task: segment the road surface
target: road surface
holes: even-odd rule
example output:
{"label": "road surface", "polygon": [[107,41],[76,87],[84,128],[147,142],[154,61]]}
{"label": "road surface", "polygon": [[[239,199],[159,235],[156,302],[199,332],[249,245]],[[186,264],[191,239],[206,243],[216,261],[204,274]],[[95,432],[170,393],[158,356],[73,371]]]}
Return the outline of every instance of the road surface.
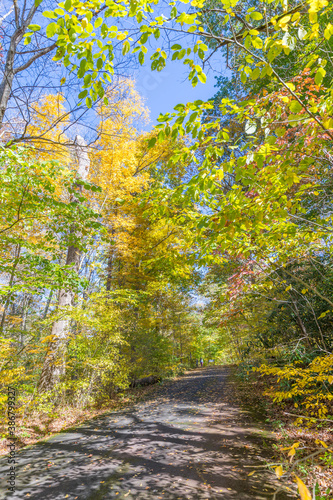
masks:
{"label": "road surface", "polygon": [[[151,500],[174,500],[181,499],[202,500],[215,499],[232,500],[269,499],[276,488],[272,473],[266,473],[261,465],[270,458],[271,438],[267,432],[260,431],[262,424],[251,421],[251,416],[244,414],[226,395],[228,387],[227,368],[217,368],[196,369],[175,381],[165,383],[153,390],[148,400],[122,410],[106,414],[71,430],[57,435],[44,442],[33,445],[18,452],[17,457],[15,493],[6,493],[8,465],[5,456],[0,461],[1,488],[0,499],[55,500],[100,500],[104,499]],[[277,500],[293,499],[283,492],[278,494]],[[255,475],[247,475],[255,470]]]}

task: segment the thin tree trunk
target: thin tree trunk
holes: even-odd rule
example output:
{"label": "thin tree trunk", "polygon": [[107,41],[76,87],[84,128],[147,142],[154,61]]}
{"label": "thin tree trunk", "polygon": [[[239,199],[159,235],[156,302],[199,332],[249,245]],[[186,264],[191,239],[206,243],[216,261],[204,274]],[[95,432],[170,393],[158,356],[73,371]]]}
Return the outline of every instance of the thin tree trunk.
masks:
{"label": "thin tree trunk", "polygon": [[294,308],[294,310],[296,314],[296,318],[298,325],[306,340],[308,347],[311,347],[311,345],[307,331],[300,315],[296,300],[292,297],[291,298]]}
{"label": "thin tree trunk", "polygon": [[52,298],[53,294],[53,290],[51,290],[48,298],[46,304],[42,318],[44,320],[46,318],[49,308]]}
{"label": "thin tree trunk", "polygon": [[[15,74],[21,70],[21,68],[14,68],[14,64],[17,48],[23,37],[28,26],[31,22],[37,10],[37,5],[33,4],[28,13],[26,18],[20,23],[19,20],[19,16],[17,16],[16,23],[16,28],[11,38],[6,57],[5,67],[3,73],[3,78],[0,84],[0,126],[1,126],[11,93]],[[27,68],[34,59],[33,56],[26,64]],[[14,2],[14,6],[16,9],[16,5]]]}
{"label": "thin tree trunk", "polygon": [[[21,246],[17,245],[16,249],[16,253],[14,262],[9,281],[9,287],[11,287],[14,281],[15,273],[17,266],[18,265],[21,251]],[[10,303],[10,300],[13,294],[9,291],[5,302],[2,316],[1,320],[0,329],[2,331],[4,330],[5,322],[6,315],[8,307]]]}
{"label": "thin tree trunk", "polygon": [[[61,379],[65,374],[65,358],[67,341],[70,325],[70,321],[66,315],[66,308],[73,306],[74,296],[74,292],[70,289],[61,289],[59,294],[58,305],[58,309],[63,310],[64,318],[57,320],[53,323],[51,335],[53,340],[48,347],[48,351],[45,358],[40,379],[39,386],[40,391],[44,391],[51,390]],[[89,167],[89,160],[84,141],[80,136],[77,136],[75,141],[77,145],[75,149],[78,165],[78,172],[82,180],[85,180],[87,176]],[[71,265],[77,273],[80,265],[80,250],[74,246],[69,246],[67,252],[66,265]],[[73,226],[70,231],[75,233],[75,226]],[[80,185],[77,189],[82,189]]]}
{"label": "thin tree trunk", "polygon": [[[113,245],[110,249],[110,251],[107,263],[107,274],[106,287],[106,291],[110,291],[112,286],[112,282],[114,263],[114,249]],[[114,233],[114,229],[112,229],[111,233],[113,238]]]}
{"label": "thin tree trunk", "polygon": [[22,39],[23,33],[21,29],[17,29],[12,36],[9,48],[7,54],[6,62],[2,81],[0,85],[0,124],[1,126],[4,116],[5,112],[7,108],[8,101],[11,94],[14,76],[14,61],[16,53],[17,46]]}
{"label": "thin tree trunk", "polygon": [[31,301],[30,297],[27,295],[25,295],[23,301],[22,320],[22,325],[20,337],[20,341],[22,348],[24,344],[24,335],[26,331],[27,314],[28,312],[29,305]]}

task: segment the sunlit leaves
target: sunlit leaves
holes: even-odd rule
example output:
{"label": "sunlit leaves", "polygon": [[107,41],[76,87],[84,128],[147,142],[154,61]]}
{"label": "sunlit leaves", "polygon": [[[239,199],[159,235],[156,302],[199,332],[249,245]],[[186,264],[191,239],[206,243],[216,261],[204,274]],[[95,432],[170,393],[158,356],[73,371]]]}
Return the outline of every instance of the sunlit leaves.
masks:
{"label": "sunlit leaves", "polygon": [[125,55],[130,51],[130,44],[128,40],[124,42],[122,50],[122,54]]}
{"label": "sunlit leaves", "polygon": [[326,74],[326,70],[325,72],[324,68],[320,67],[317,71],[315,77],[315,81],[317,85],[321,85],[322,82]]}
{"label": "sunlit leaves", "polygon": [[284,472],[282,468],[282,466],[279,466],[275,468],[275,473],[278,479],[280,479],[282,476]]}
{"label": "sunlit leaves", "polygon": [[256,12],[251,12],[250,14],[250,18],[254,20],[259,20],[263,19],[263,15],[259,12],[258,12],[254,11]]}
{"label": "sunlit leaves", "polygon": [[331,23],[328,23],[328,24],[325,29],[324,32],[324,36],[326,40],[329,40],[333,34],[333,27]]}
{"label": "sunlit leaves", "polygon": [[46,35],[50,38],[52,38],[54,36],[58,29],[58,25],[55,23],[49,23],[46,29]]}
{"label": "sunlit leaves", "polygon": [[299,493],[301,498],[301,500],[312,500],[312,496],[310,492],[304,483],[300,478],[296,476],[296,480],[298,488]]}
{"label": "sunlit leaves", "polygon": [[[91,71],[104,71],[112,75],[115,45],[111,41],[115,38],[122,42],[122,55],[135,54],[141,66],[145,61],[146,45],[151,35],[159,39],[162,30],[179,29],[185,33],[203,33],[205,28],[201,25],[200,9],[204,7],[204,2],[194,2],[197,10],[193,12],[180,11],[174,3],[170,3],[170,13],[155,14],[155,2],[132,2],[127,5],[117,4],[109,5],[93,20],[100,4],[99,0],[92,10],[90,5],[68,0],[54,10],[44,12],[44,16],[55,20],[47,28],[47,35],[50,39],[56,36],[58,48],[55,60],[63,59],[66,66],[76,68],[76,55],[89,61]],[[276,33],[269,33],[263,28],[266,18],[262,12],[251,7],[244,13],[246,21],[254,24],[238,38],[237,44],[247,50],[254,51],[252,60],[248,65],[249,70],[241,69],[241,80],[244,85],[249,77],[253,80],[274,75],[271,65],[283,50],[287,54],[295,49],[297,41],[292,29],[294,26],[298,31],[298,38],[302,40],[306,37],[318,38],[319,34],[316,20],[321,10],[327,7],[326,2],[316,3],[309,1],[309,12],[292,11],[267,20],[268,24],[274,26]],[[205,41],[188,38],[184,44],[177,43],[172,46],[172,60],[183,60],[188,67],[188,76],[193,86],[207,81],[202,68],[198,71],[195,59],[188,58],[191,51],[199,61],[205,61],[205,53],[208,49],[209,33],[204,33]],[[116,19],[126,18],[135,19],[137,29],[142,34],[136,41],[130,37],[125,29],[121,28]],[[151,68],[155,71],[162,71],[166,65],[166,54],[161,47],[160,53],[155,52],[151,58]],[[234,2],[226,7],[227,11],[223,23],[226,27],[235,22]],[[313,25],[309,36],[304,26],[307,14]],[[231,46],[237,42],[231,38],[227,39],[222,33],[220,43],[227,43]],[[324,38],[329,39],[331,35],[330,23],[325,29]],[[98,94],[94,90],[90,96],[93,102]],[[103,22],[106,18],[114,18],[115,23]],[[29,33],[25,40],[26,45],[31,41]],[[151,19],[147,21],[146,12],[151,13]],[[80,67],[79,78],[83,78],[83,71]],[[98,73],[93,78],[103,81]],[[72,13],[69,17],[64,9]],[[319,82],[321,72],[316,76]],[[173,27],[168,24],[173,19]],[[281,30],[282,38],[277,31]],[[87,86],[93,86],[92,81]],[[260,27],[259,32],[256,27]]]}

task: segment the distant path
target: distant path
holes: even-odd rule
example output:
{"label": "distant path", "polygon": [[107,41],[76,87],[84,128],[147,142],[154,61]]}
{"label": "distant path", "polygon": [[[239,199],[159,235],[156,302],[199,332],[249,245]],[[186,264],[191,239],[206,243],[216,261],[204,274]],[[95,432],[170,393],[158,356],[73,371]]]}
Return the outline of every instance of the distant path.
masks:
{"label": "distant path", "polygon": [[[261,472],[248,477],[249,472],[261,469],[250,467],[263,463],[263,456],[270,447],[270,438],[255,431],[255,426],[232,403],[228,403],[224,395],[228,387],[226,368],[196,369],[177,380],[156,388],[149,400],[119,411],[99,417],[71,431],[61,433],[45,442],[24,449],[17,454],[17,489],[15,494],[3,494],[7,489],[5,475],[9,468],[4,457],[0,460],[1,488],[0,499],[58,500],[100,500],[104,499],[151,500],[170,500],[183,499],[198,500],[215,499],[234,500],[267,499],[272,497],[271,475]],[[290,498],[280,493],[276,499],[283,500]]]}

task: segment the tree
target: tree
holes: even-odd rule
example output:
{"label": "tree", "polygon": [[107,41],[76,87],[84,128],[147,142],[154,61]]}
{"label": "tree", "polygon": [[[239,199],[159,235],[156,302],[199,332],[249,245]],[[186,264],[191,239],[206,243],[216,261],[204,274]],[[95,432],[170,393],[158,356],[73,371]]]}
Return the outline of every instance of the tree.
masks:
{"label": "tree", "polygon": [[[87,113],[87,107],[79,104],[78,95],[80,88],[76,73],[70,73],[56,56],[58,47],[56,42],[52,40],[50,21],[42,17],[46,7],[45,1],[37,1],[32,0],[25,2],[14,1],[8,11],[1,19],[2,42],[1,47],[1,62],[2,72],[0,86],[0,124],[3,142],[33,142],[40,138],[32,133],[31,122],[32,116],[36,114],[36,105],[51,92],[61,95],[66,104],[61,121],[68,120],[66,134],[57,137],[57,141],[65,146],[73,143],[76,132],[70,132],[74,123],[80,123],[81,131],[85,130],[86,141],[93,143],[96,139],[96,133],[91,126],[92,114]],[[115,73],[111,85],[117,85],[117,74],[123,74],[131,63],[120,61],[114,63]],[[52,140],[47,138],[47,131],[52,132],[58,126],[59,116],[52,121],[48,120],[48,128],[44,125],[43,133],[44,145]],[[47,6],[57,8],[57,2],[51,3]],[[71,113],[71,120],[67,119]]]}
{"label": "tree", "polygon": [[[61,313],[66,317],[58,319],[53,323],[49,348],[45,358],[39,384],[39,389],[45,391],[54,387],[61,379],[65,373],[65,356],[66,344],[68,337],[70,324],[65,311]],[[77,172],[79,181],[85,182],[88,176],[90,162],[84,139],[77,135],[76,141],[75,152],[72,160],[77,162]],[[73,269],[75,273],[79,274],[81,251],[72,243],[67,250],[66,265]],[[58,309],[61,311],[69,307],[73,306],[74,296],[73,289],[67,288],[59,289]],[[70,203],[79,209],[79,200],[82,189],[82,184],[74,184],[72,188],[73,192]],[[75,242],[82,238],[74,222],[71,227],[71,232]]]}

